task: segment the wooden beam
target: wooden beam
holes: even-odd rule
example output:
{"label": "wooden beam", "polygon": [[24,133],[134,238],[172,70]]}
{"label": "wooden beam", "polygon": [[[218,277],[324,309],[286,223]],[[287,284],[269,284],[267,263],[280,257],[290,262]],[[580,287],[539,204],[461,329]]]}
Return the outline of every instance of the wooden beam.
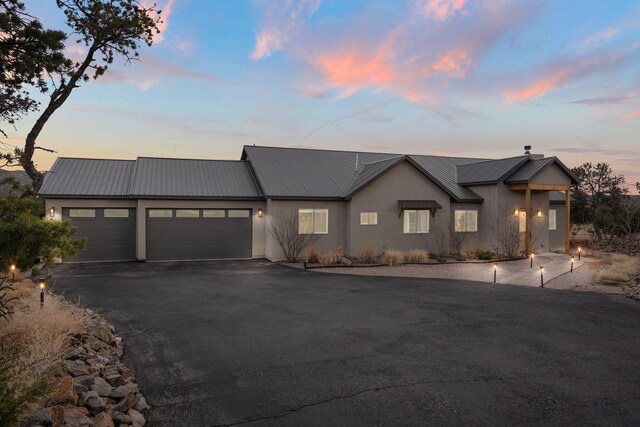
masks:
{"label": "wooden beam", "polygon": [[528,257],[532,252],[532,219],[531,196],[531,190],[527,185],[526,189],[525,203],[526,219],[525,242],[525,253]]}
{"label": "wooden beam", "polygon": [[565,253],[568,254],[570,253],[570,233],[571,225],[570,221],[571,215],[570,213],[571,205],[570,189],[566,189],[565,212]]}
{"label": "wooden beam", "polygon": [[509,185],[509,190],[525,190],[530,189],[528,190],[551,191],[568,191],[571,187],[568,185],[552,184],[515,184],[513,185]]}

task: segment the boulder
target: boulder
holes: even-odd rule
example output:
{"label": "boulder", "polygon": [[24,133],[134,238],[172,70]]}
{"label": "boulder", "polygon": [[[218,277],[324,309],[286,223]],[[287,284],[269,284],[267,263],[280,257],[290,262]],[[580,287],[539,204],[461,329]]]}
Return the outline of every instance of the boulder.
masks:
{"label": "boulder", "polygon": [[340,262],[345,265],[349,265],[348,266],[352,265],[352,261],[349,259],[345,257],[342,257]]}
{"label": "boulder", "polygon": [[91,387],[91,390],[95,391],[99,396],[106,397],[110,396],[114,388],[104,379],[100,377],[95,377],[94,383]]}
{"label": "boulder", "polygon": [[149,409],[150,411],[150,407],[147,403],[146,400],[142,395],[138,395],[139,398],[137,403],[135,404],[134,409],[139,412],[142,413],[146,413]]}
{"label": "boulder", "polygon": [[113,335],[109,329],[106,325],[98,324],[89,330],[89,334],[102,341],[105,343],[109,343],[113,339]]}
{"label": "boulder", "polygon": [[111,392],[110,397],[117,398],[121,398],[126,396],[130,393],[137,393],[138,391],[138,386],[135,384],[130,382],[123,385],[117,387]]}
{"label": "boulder", "polygon": [[121,375],[124,380],[131,380],[135,378],[135,375],[133,371],[129,368],[123,365],[119,367],[119,370]]}
{"label": "boulder", "polygon": [[93,421],[81,410],[85,408],[70,407],[72,408],[65,408],[64,412],[65,418],[65,423],[70,427],[93,427]]}
{"label": "boulder", "polygon": [[49,410],[49,415],[52,419],[54,423],[54,427],[63,425],[64,423],[64,407],[60,405],[52,406]]}
{"label": "boulder", "polygon": [[87,374],[87,375],[78,376],[73,379],[74,383],[74,384],[81,385],[87,388],[88,390],[93,385],[95,381],[95,377],[92,375]]}
{"label": "boulder", "polygon": [[117,404],[110,409],[111,412],[118,412],[127,413],[131,409],[135,407],[139,400],[139,394],[132,392],[120,400]]}
{"label": "boulder", "polygon": [[89,391],[81,395],[79,399],[78,404],[87,408],[89,412],[95,415],[105,410],[106,408],[106,404],[104,400],[94,391]]}
{"label": "boulder", "polygon": [[77,359],[76,360],[66,361],[65,365],[66,370],[71,376],[76,377],[90,374],[89,373],[89,369],[85,362],[81,360]]}
{"label": "boulder", "polygon": [[29,420],[25,424],[25,426],[30,427],[37,427],[39,426],[48,427],[52,426],[54,422],[52,418],[48,414],[44,409],[33,414]]}
{"label": "boulder", "polygon": [[62,379],[49,401],[52,405],[61,404],[76,404],[78,400],[78,396],[75,389],[72,377],[67,376]]}
{"label": "boulder", "polygon": [[112,414],[112,419],[116,427],[122,425],[127,425],[131,424],[131,417],[121,412],[117,411]]}
{"label": "boulder", "polygon": [[97,414],[94,420],[94,427],[113,427],[115,426],[112,418],[108,413],[104,412],[99,412],[101,413]]}
{"label": "boulder", "polygon": [[131,419],[132,423],[132,427],[141,427],[145,425],[146,421],[143,415],[134,409],[130,409],[128,413],[128,414]]}

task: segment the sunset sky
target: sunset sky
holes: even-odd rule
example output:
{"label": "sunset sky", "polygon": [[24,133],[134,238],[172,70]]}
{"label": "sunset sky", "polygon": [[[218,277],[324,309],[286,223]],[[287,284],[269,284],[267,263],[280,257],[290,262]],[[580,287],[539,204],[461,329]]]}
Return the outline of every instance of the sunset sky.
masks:
{"label": "sunset sky", "polygon": [[[120,59],[107,75],[76,90],[45,127],[40,144],[57,150],[59,156],[130,158],[145,156],[238,159],[244,144],[486,157],[508,157],[522,154],[524,145],[531,144],[534,152],[557,156],[571,167],[586,161],[608,161],[617,173],[626,175],[629,184],[640,180],[640,3],[636,0],[558,0],[550,1],[464,0],[354,1],[336,0],[234,1],[158,0],[163,13],[162,31],[151,48],[141,49],[141,62],[125,65]],[[67,29],[55,2],[27,1],[27,9],[49,27]],[[28,116],[10,135],[10,143],[20,143],[34,118]],[[46,170],[57,156],[38,152],[36,162]],[[72,56],[82,54],[78,44],[70,42],[68,52]]]}

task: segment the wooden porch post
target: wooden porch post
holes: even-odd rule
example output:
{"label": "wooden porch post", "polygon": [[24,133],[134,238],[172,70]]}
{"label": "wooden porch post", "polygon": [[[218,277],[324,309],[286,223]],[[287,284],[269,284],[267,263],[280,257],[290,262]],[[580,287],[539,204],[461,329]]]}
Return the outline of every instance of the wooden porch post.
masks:
{"label": "wooden porch post", "polygon": [[526,220],[525,243],[525,252],[528,257],[532,252],[532,221],[531,198],[531,190],[528,184],[526,188],[525,206],[526,214]]}
{"label": "wooden porch post", "polygon": [[570,213],[570,187],[567,187],[565,194],[566,194],[565,209],[565,253],[568,254],[570,253],[570,230],[571,226],[570,221],[571,216]]}

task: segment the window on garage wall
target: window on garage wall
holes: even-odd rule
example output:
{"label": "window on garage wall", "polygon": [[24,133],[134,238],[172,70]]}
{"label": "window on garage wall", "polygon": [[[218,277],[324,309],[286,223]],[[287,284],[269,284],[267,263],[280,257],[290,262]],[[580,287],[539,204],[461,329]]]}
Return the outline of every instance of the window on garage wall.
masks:
{"label": "window on garage wall", "polygon": [[148,212],[148,216],[151,218],[169,218],[173,217],[173,210],[171,209],[150,209]]}
{"label": "window on garage wall", "polygon": [[199,209],[177,209],[176,212],[176,217],[179,218],[198,218],[200,217],[200,213]]}
{"label": "window on garage wall", "polygon": [[298,234],[328,234],[328,209],[298,209]]}
{"label": "window on garage wall", "polygon": [[222,209],[207,209],[203,210],[203,217],[206,218],[225,218],[226,216],[226,211]]}
{"label": "window on garage wall", "polygon": [[73,209],[69,209],[69,217],[74,218],[92,218],[96,216],[96,210],[94,209],[79,209],[75,208]]}
{"label": "window on garage wall", "polygon": [[231,218],[246,218],[250,217],[250,211],[248,210],[228,210],[228,217]]}
{"label": "window on garage wall", "polygon": [[107,218],[128,218],[129,216],[129,209],[109,209],[105,208],[104,211],[104,217]]}

